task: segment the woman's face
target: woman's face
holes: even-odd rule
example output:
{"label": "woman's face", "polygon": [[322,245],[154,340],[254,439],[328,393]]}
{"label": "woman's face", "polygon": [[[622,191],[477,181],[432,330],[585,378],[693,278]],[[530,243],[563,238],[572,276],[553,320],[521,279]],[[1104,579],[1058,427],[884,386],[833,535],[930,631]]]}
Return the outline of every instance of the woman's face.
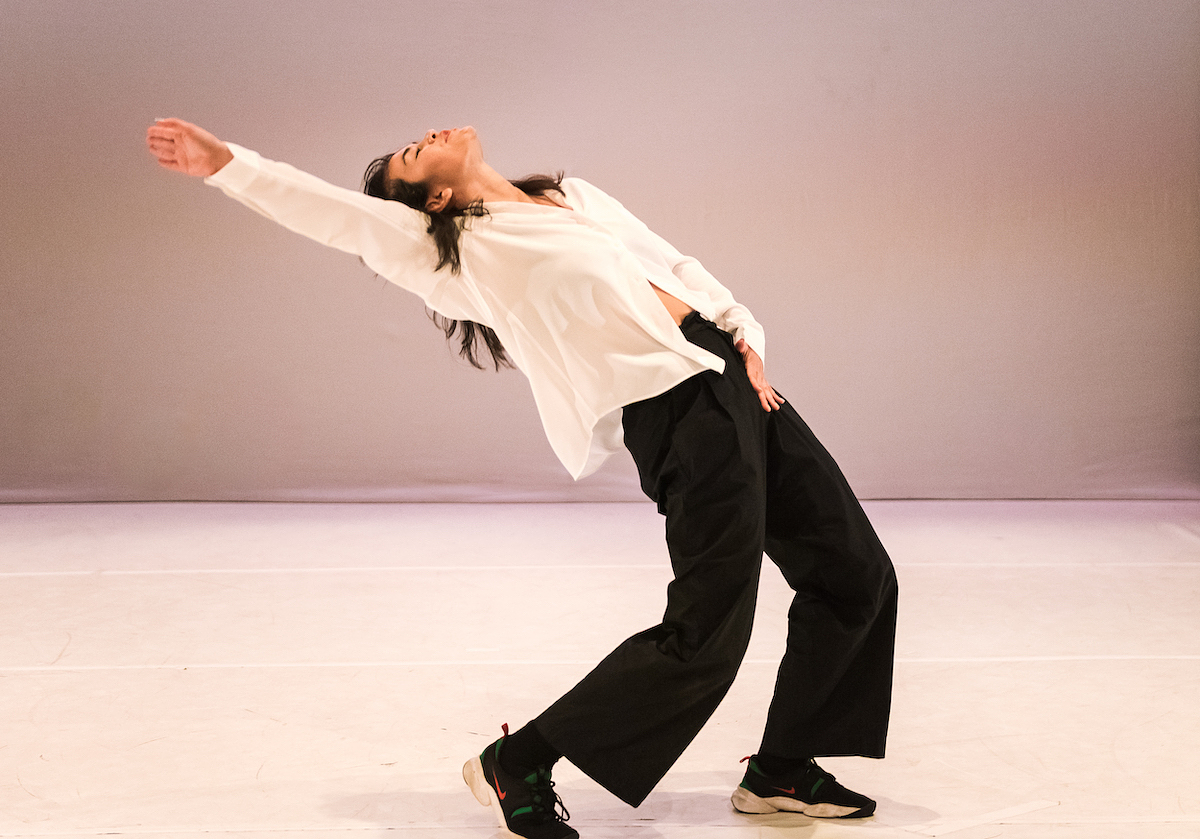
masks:
{"label": "woman's face", "polygon": [[429,186],[431,192],[435,192],[445,186],[457,187],[468,169],[476,160],[481,160],[479,143],[474,127],[467,126],[462,128],[427,132],[421,140],[404,146],[393,155],[388,166],[388,176],[412,183],[423,183]]}

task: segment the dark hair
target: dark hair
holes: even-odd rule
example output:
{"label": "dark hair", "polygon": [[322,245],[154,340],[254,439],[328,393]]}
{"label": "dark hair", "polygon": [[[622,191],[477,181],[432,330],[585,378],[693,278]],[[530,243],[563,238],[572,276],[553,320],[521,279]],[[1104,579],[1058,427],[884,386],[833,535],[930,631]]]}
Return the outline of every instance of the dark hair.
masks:
{"label": "dark hair", "polygon": [[[461,258],[459,244],[461,233],[473,217],[489,215],[481,199],[463,208],[448,207],[440,212],[429,212],[425,206],[429,196],[428,184],[387,177],[388,165],[394,154],[390,153],[372,160],[364,174],[362,188],[366,194],[389,200],[394,200],[426,213],[429,219],[427,231],[432,237],[438,251],[437,271],[448,266],[453,274],[461,271]],[[495,332],[490,327],[468,320],[455,320],[431,311],[431,318],[450,341],[457,335],[460,343],[459,354],[476,368],[486,369],[479,359],[481,341],[489,354],[495,370],[515,366]],[[529,196],[540,196],[552,191],[562,192],[563,172],[554,175],[532,175],[510,182]]]}

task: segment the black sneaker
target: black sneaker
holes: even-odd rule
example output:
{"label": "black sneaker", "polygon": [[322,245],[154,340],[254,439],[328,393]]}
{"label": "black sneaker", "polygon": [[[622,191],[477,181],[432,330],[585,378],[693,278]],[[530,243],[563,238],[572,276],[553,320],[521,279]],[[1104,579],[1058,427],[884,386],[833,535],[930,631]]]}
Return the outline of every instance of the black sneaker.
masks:
{"label": "black sneaker", "polygon": [[527,839],[578,839],[578,832],[566,824],[569,814],[556,793],[549,768],[540,767],[522,779],[508,773],[499,764],[499,755],[509,729],[506,723],[503,727],[504,736],[486,748],[480,756],[474,757],[463,766],[463,777],[480,804],[492,807],[501,827],[507,829],[508,835]]}
{"label": "black sneaker", "polygon": [[864,818],[872,815],[876,807],[876,802],[837,783],[833,775],[823,770],[812,759],[805,765],[782,776],[770,777],[761,771],[754,759],[750,756],[748,767],[743,780],[732,796],[732,804],[738,812],[753,814],[763,814],[781,811],[797,812],[815,818]]}

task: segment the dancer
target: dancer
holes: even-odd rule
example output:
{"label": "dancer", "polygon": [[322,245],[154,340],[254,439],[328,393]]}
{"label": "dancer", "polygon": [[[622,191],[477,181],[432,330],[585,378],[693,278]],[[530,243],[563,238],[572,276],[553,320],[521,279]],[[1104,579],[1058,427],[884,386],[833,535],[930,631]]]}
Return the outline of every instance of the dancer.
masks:
{"label": "dancer", "polygon": [[422,297],[471,363],[515,366],[528,377],[550,444],[575,479],[591,473],[623,443],[633,456],[643,489],[664,516],[673,575],[662,623],[628,638],[572,689],[524,727],[495,741],[465,765],[463,775],[479,802],[492,805],[503,828],[525,839],[577,838],[551,779],[551,767],[563,756],[626,803],[639,806],[707,720],[732,683],[749,641],[762,555],[767,552],[796,594],[788,614],[788,639],[761,743],[731,801],[744,813],[794,811],[821,818],[861,818],[873,814],[875,802],[845,788],[813,761],[823,756],[883,757],[890,706],[897,586],[891,562],[835,462],[764,375],[764,332],[747,309],[693,259],[682,255],[606,194],[581,179],[539,176],[511,183],[486,164],[474,128],[434,131],[372,162],[364,178],[365,194],[338,187],[220,139],[191,123],[167,118],[148,128],[147,146],[165,168],[201,177],[250,208],[316,241],[357,255],[377,273]]}

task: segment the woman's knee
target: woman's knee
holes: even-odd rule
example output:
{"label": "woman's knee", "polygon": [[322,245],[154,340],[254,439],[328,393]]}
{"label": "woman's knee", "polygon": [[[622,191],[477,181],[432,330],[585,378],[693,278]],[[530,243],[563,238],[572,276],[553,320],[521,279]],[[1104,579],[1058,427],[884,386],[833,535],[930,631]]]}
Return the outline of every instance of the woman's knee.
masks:
{"label": "woman's knee", "polygon": [[748,646],[752,628],[757,594],[757,572],[752,579],[745,580],[739,585],[712,586],[700,591],[687,591],[686,581],[675,580],[668,590],[668,605],[660,628],[664,632],[657,641],[660,651],[682,662],[692,662],[699,659],[714,665],[724,661],[731,668],[730,679],[737,670]]}

